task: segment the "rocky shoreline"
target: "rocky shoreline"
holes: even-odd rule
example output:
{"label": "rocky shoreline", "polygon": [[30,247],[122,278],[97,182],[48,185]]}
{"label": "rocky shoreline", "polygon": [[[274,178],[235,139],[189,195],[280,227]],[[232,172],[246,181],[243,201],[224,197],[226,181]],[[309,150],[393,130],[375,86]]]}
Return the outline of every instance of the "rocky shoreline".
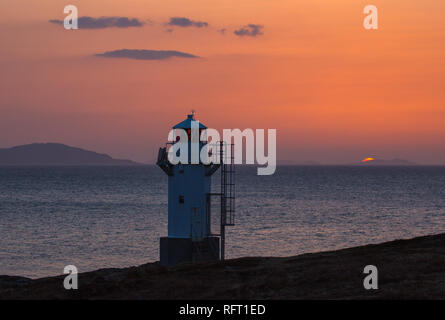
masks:
{"label": "rocky shoreline", "polygon": [[[187,299],[445,299],[445,233],[406,240],[398,240],[375,245],[370,245],[334,251],[315,253],[283,258],[251,257],[228,260],[221,262],[205,262],[193,264],[186,264],[170,268],[162,267],[155,263],[150,263],[135,267],[119,269],[103,269],[79,274],[78,282],[79,286],[78,290],[65,290],[63,286],[64,275],[38,279],[31,279],[20,277],[0,276],[0,299],[6,300],[23,299]],[[366,276],[363,272],[365,265],[375,265],[378,269],[378,290],[364,290],[363,280]]]}

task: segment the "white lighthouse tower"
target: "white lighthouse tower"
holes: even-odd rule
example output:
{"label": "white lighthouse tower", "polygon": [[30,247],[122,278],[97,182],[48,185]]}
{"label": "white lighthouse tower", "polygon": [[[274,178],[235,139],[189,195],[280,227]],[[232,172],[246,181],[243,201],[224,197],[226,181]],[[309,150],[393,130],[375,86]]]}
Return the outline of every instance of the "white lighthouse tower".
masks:
{"label": "white lighthouse tower", "polygon": [[[233,162],[226,159],[227,145],[221,142],[217,142],[219,162],[204,165],[200,160],[192,162],[193,143],[198,146],[197,150],[201,155],[201,150],[208,143],[199,141],[200,135],[207,127],[194,119],[194,114],[189,114],[186,119],[173,127],[174,141],[167,142],[167,146],[159,150],[157,164],[168,176],[168,236],[160,238],[160,264],[166,266],[172,266],[182,262],[224,259],[225,226],[234,225],[234,178]],[[168,159],[167,148],[179,143],[188,143],[185,147],[189,152],[185,163],[172,164]],[[219,233],[212,233],[211,226],[211,200],[216,197],[220,198],[221,220]],[[221,166],[221,193],[211,193],[211,177]],[[187,142],[179,140],[181,130],[187,134]],[[199,137],[192,137],[192,131],[199,129]],[[230,152],[230,160],[234,152]],[[192,142],[193,138],[198,140]]]}

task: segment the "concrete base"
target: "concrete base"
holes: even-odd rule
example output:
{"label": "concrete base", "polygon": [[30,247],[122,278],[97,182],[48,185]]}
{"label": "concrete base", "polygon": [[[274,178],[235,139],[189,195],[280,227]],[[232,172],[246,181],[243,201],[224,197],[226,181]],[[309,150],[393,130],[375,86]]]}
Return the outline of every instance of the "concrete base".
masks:
{"label": "concrete base", "polygon": [[163,266],[174,266],[184,262],[191,262],[204,261],[219,260],[219,251],[220,241],[219,237],[211,237],[205,238],[201,241],[197,242],[192,242],[190,238],[178,238],[160,237],[160,264]]}

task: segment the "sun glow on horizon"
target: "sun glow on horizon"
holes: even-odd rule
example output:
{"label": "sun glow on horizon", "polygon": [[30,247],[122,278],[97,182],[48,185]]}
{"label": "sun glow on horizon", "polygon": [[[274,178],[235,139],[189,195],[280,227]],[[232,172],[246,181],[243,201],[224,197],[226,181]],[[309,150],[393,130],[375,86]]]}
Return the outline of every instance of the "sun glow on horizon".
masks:
{"label": "sun glow on horizon", "polygon": [[[234,0],[216,1],[190,0],[186,8],[180,0],[153,1],[139,0],[56,1],[0,0],[0,132],[0,148],[9,147],[41,141],[56,141],[139,162],[156,162],[159,143],[165,140],[165,130],[182,119],[192,106],[199,111],[199,117],[205,124],[222,132],[223,128],[273,128],[277,130],[277,156],[282,162],[290,159],[327,164],[374,164],[397,153],[414,162],[429,164],[445,164],[444,138],[445,64],[443,60],[445,30],[442,26],[445,1],[430,0],[417,4],[402,0],[373,0],[380,13],[379,30],[367,30],[363,27],[365,2],[344,0],[256,1],[239,2]],[[89,22],[79,30],[65,30],[62,22],[68,16],[63,9],[68,2],[77,5],[79,17]],[[368,152],[376,154],[379,158],[361,158]]]}

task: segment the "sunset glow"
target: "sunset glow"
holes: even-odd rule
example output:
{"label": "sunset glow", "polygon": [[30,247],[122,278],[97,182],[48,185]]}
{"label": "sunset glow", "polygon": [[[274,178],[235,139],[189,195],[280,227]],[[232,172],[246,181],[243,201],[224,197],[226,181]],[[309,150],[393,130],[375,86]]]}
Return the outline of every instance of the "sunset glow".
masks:
{"label": "sunset glow", "polygon": [[362,160],[362,162],[366,162],[373,161],[376,159],[374,158],[369,158],[371,157],[367,158],[366,158]]}
{"label": "sunset glow", "polygon": [[[278,160],[348,163],[371,150],[386,158],[402,158],[424,163],[445,163],[445,124],[445,80],[443,16],[445,1],[428,0],[415,4],[402,0],[372,2],[379,10],[379,30],[363,29],[363,2],[340,0],[287,0],[279,1],[191,0],[185,6],[182,0],[147,1],[143,0],[79,0],[66,2],[77,6],[81,17],[94,17],[88,29],[67,31],[62,27],[64,3],[57,1],[2,0],[0,4],[0,70],[0,147],[37,142],[60,142],[138,161],[155,161],[158,143],[166,139],[169,128],[193,109],[197,110],[197,118],[211,128],[277,128]],[[117,27],[117,21],[100,17],[128,17],[129,27]],[[107,26],[98,29],[99,21]]]}

